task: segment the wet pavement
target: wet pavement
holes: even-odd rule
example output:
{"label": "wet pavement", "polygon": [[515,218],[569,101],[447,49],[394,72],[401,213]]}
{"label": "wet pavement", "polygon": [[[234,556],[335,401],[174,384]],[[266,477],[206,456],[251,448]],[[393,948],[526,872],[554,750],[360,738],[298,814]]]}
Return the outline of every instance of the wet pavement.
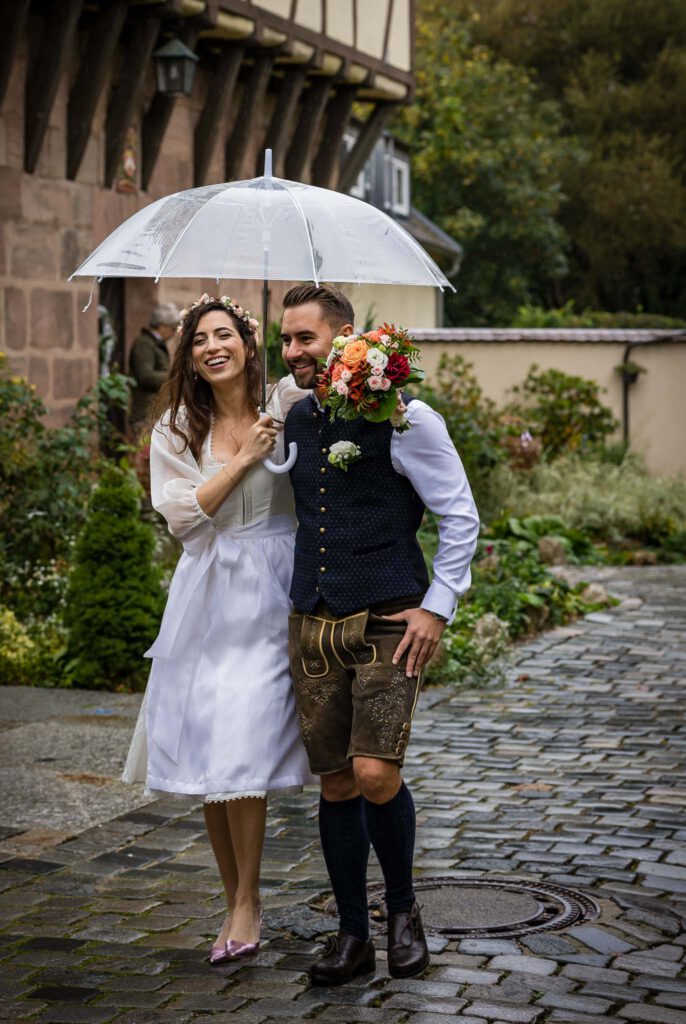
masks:
{"label": "wet pavement", "polygon": [[[262,951],[248,963],[210,968],[204,957],[224,914],[199,807],[178,799],[146,801],[139,788],[117,782],[139,701],[136,696],[19,689],[0,689],[0,1020],[106,1024],[168,1024],[313,1020],[343,1024],[445,1024],[450,1017],[476,1024],[623,1021],[686,1024],[686,566],[583,570],[620,598],[620,605],[519,646],[504,679],[486,689],[428,690],[421,700],[405,771],[418,807],[417,882],[433,930],[431,966],[419,980],[390,980],[385,969],[383,925],[376,923],[377,973],[336,989],[309,988],[305,971],[319,938],[333,926],[326,912],[327,880],[318,847],[315,791],[271,802],[263,870],[264,926]],[[546,889],[577,892],[590,917],[550,930]],[[369,878],[380,879],[374,863]]]}

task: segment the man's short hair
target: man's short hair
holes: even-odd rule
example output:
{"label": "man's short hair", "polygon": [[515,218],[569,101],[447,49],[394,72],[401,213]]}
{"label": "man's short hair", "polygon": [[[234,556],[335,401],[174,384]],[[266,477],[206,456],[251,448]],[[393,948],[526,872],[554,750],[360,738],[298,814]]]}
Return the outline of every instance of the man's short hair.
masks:
{"label": "man's short hair", "polygon": [[315,302],[320,306],[323,316],[332,328],[336,330],[349,323],[354,326],[354,309],[348,298],[337,288],[330,286],[318,286],[312,283],[294,286],[284,295],[283,304],[284,309],[296,307],[308,303]]}
{"label": "man's short hair", "polygon": [[150,325],[153,327],[160,325],[169,326],[176,326],[180,320],[180,310],[172,301],[155,306],[150,317]]}

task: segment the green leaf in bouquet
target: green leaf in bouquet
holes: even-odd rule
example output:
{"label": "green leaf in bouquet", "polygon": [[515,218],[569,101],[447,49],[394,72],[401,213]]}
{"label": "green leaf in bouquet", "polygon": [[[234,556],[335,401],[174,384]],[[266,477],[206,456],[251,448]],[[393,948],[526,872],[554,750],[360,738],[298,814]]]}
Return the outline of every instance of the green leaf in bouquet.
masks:
{"label": "green leaf in bouquet", "polygon": [[397,405],[397,394],[395,389],[391,389],[380,398],[378,407],[374,409],[365,409],[361,411],[364,418],[371,422],[382,422],[388,420],[394,411]]}

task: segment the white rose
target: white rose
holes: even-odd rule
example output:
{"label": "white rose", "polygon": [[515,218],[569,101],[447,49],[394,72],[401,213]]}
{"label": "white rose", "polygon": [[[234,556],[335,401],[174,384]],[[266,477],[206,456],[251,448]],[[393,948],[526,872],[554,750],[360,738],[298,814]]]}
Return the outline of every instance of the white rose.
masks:
{"label": "white rose", "polygon": [[388,334],[383,333],[379,335],[379,339],[381,343],[386,344],[388,343],[390,339]]}
{"label": "white rose", "polygon": [[351,456],[357,453],[358,449],[354,442],[350,441],[340,441],[331,445],[329,449],[330,453],[337,456]]}
{"label": "white rose", "polygon": [[333,345],[334,349],[339,350],[343,349],[347,343],[349,339],[343,336],[339,336],[333,339]]}
{"label": "white rose", "polygon": [[383,369],[379,366],[374,366],[371,371],[373,376],[383,376]]}
{"label": "white rose", "polygon": [[340,378],[342,381],[347,382],[352,379],[352,372],[346,369],[342,371]]}
{"label": "white rose", "polygon": [[349,390],[347,384],[341,380],[336,382],[335,387],[337,393],[343,396],[347,396]]}
{"label": "white rose", "polygon": [[373,367],[379,367],[383,370],[388,362],[388,358],[379,348],[370,348],[366,357],[368,363]]}
{"label": "white rose", "polygon": [[381,389],[382,385],[382,377],[371,375],[368,380],[367,383],[370,389],[374,391]]}

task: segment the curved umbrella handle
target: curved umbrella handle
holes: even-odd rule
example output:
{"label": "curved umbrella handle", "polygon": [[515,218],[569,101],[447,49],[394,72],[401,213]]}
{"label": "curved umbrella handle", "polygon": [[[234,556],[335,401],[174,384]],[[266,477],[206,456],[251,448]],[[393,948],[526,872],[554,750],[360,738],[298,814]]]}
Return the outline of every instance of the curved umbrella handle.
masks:
{"label": "curved umbrella handle", "polygon": [[271,472],[275,474],[282,474],[289,471],[296,462],[298,451],[296,442],[290,442],[288,456],[286,460],[283,464],[276,464],[268,457],[262,460],[265,467]]}

